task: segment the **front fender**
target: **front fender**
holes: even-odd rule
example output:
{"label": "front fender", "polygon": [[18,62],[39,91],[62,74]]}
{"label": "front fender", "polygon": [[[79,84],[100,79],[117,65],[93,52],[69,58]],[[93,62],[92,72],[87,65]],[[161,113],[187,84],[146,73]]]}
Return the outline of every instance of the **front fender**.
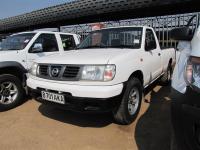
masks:
{"label": "front fender", "polygon": [[23,73],[27,73],[27,71],[20,63],[13,61],[3,61],[5,62],[0,62],[0,69],[11,67],[14,67],[18,69]]}

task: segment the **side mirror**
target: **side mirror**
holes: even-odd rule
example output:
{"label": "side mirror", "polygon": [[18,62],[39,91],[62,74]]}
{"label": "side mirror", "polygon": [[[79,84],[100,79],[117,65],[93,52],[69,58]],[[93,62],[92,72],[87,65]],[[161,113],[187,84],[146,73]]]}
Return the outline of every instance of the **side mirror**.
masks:
{"label": "side mirror", "polygon": [[76,44],[75,49],[76,51],[80,45],[80,43],[78,44]]}
{"label": "side mirror", "polygon": [[32,48],[32,52],[35,53],[39,53],[43,51],[43,47],[41,43],[35,43],[33,47]]}
{"label": "side mirror", "polygon": [[188,27],[182,27],[180,28],[176,28],[171,30],[170,34],[170,38],[174,40],[190,41],[191,41],[193,37],[192,30]]}

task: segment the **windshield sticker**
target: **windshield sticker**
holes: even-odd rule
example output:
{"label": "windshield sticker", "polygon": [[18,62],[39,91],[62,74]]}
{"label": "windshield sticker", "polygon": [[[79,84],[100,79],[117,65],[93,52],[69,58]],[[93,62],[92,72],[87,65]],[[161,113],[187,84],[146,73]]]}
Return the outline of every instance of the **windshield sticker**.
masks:
{"label": "windshield sticker", "polygon": [[135,44],[139,44],[140,42],[140,40],[138,39],[134,39],[133,43]]}

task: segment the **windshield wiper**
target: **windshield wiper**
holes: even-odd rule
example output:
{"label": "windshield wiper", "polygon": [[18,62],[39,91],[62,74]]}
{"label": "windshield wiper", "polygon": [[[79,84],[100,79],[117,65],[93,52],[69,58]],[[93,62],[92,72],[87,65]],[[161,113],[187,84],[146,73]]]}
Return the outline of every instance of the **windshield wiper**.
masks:
{"label": "windshield wiper", "polygon": [[121,49],[126,48],[134,49],[135,47],[134,46],[126,45],[117,45],[115,46],[111,46],[108,48],[123,48]]}
{"label": "windshield wiper", "polygon": [[97,48],[107,48],[107,46],[97,45],[93,46],[91,46],[76,48],[79,49],[84,49]]}
{"label": "windshield wiper", "polygon": [[97,45],[93,45],[95,46],[91,46],[76,48],[79,49],[84,49],[97,48],[122,48],[120,49],[126,48],[130,49],[139,48],[139,47],[128,45],[121,45],[111,46]]}

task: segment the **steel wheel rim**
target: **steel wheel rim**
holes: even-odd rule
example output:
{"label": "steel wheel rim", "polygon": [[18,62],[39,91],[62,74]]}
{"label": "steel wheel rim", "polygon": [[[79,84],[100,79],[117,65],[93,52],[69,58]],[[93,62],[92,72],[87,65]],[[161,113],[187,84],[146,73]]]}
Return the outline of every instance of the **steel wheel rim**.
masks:
{"label": "steel wheel rim", "polygon": [[138,89],[134,87],[134,89],[133,87],[129,94],[128,101],[128,111],[130,115],[134,115],[136,112],[138,108],[139,104],[140,95],[139,94],[139,90]]}
{"label": "steel wheel rim", "polygon": [[7,105],[12,103],[16,100],[18,95],[18,91],[17,87],[14,83],[10,82],[2,82],[4,83],[0,83],[0,104],[2,104]]}

